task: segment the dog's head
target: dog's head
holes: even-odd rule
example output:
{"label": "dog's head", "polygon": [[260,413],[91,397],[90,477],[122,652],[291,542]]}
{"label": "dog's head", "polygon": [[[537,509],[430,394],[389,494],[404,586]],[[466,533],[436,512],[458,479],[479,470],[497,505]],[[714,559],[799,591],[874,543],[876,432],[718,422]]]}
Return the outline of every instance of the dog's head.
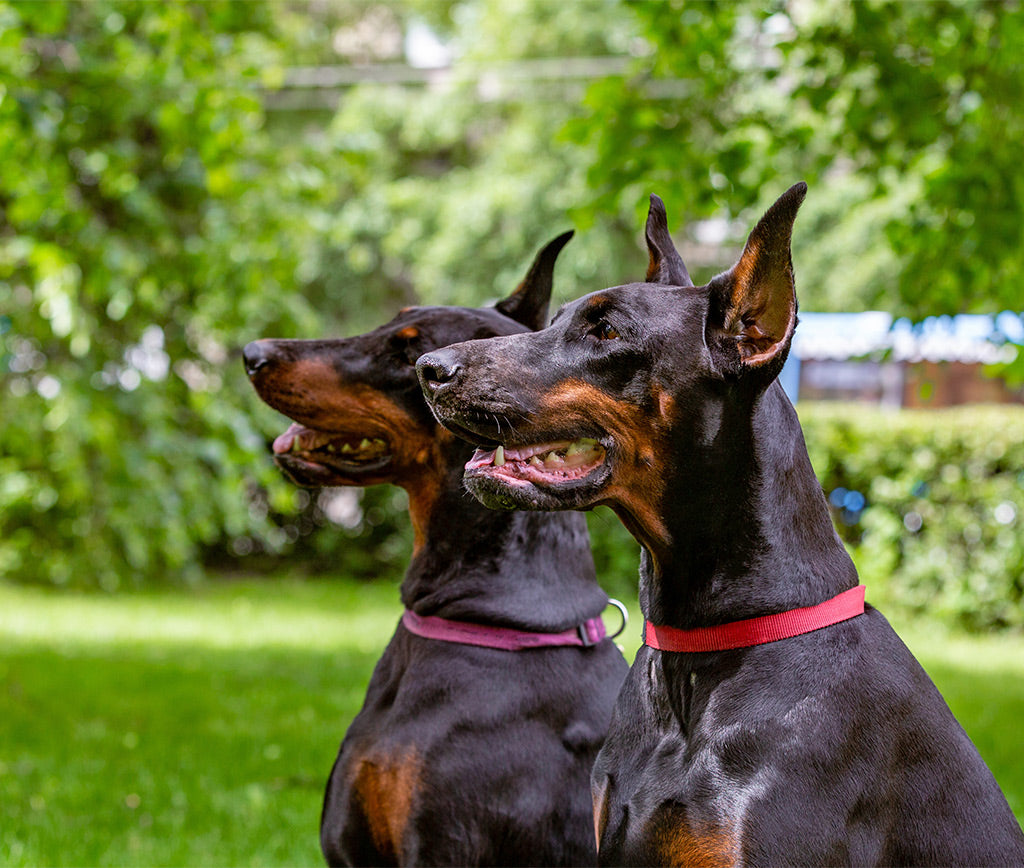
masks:
{"label": "dog's head", "polygon": [[543,247],[517,290],[491,308],[415,307],[402,310],[393,320],[371,332],[353,338],[328,340],[258,340],[246,345],[242,356],[253,387],[265,402],[294,421],[273,443],[274,460],[296,483],[306,486],[364,485],[386,482],[412,486],[426,473],[437,478],[453,460],[461,467],[470,450],[438,425],[425,404],[416,376],[415,363],[420,355],[455,342],[506,335],[542,327],[546,321],[555,259],[573,234],[569,231]]}
{"label": "dog's head", "polygon": [[[688,465],[724,446],[723,418],[748,412],[782,369],[796,324],[796,301],[790,250],[792,224],[807,189],[801,182],[785,193],[756,224],[736,265],[703,286],[695,287],[671,240],[662,202],[652,195],[646,231],[650,260],[646,281],[594,292],[562,308],[547,329],[539,332],[464,343],[426,354],[417,364],[423,390],[437,418],[452,431],[480,447],[466,467],[466,485],[484,503],[495,508],[580,509],[604,503],[614,506],[632,530],[641,525],[656,533],[668,483],[696,470]],[[673,482],[674,497],[686,497],[686,489]]]}

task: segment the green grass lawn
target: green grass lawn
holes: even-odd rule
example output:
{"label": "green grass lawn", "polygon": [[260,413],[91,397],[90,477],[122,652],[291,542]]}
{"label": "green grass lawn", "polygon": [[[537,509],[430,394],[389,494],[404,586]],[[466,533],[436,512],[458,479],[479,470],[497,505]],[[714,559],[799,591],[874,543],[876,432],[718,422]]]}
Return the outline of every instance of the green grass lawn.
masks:
{"label": "green grass lawn", "polygon": [[[193,591],[156,591],[109,597],[0,586],[0,865],[319,865],[318,828],[322,790],[342,734],[358,708],[375,660],[401,612],[394,584],[284,580],[218,582]],[[1024,712],[1024,639],[1017,637],[963,637],[921,625],[898,625],[993,769],[1019,818],[1024,816],[1024,758],[1019,735]],[[626,651],[631,656],[638,641],[635,606]]]}

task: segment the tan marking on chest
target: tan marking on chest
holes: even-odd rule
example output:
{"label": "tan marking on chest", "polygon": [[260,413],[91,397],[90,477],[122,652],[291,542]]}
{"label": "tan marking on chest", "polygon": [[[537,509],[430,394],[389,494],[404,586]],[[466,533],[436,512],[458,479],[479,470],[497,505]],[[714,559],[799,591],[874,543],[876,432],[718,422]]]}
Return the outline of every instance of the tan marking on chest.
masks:
{"label": "tan marking on chest", "polygon": [[420,783],[420,764],[418,754],[410,749],[400,754],[391,756],[377,754],[357,760],[353,765],[352,786],[353,796],[363,809],[374,846],[383,856],[401,861],[403,842]]}
{"label": "tan marking on chest", "polygon": [[739,864],[739,842],[727,833],[717,829],[695,830],[685,823],[673,826],[663,827],[656,832],[655,848],[659,855],[659,864],[666,866],[687,866],[687,868],[730,868]]}
{"label": "tan marking on chest", "polygon": [[592,790],[593,815],[597,848],[600,849],[600,841],[607,825],[608,817],[608,801],[609,777],[604,777],[602,781],[593,785]]}

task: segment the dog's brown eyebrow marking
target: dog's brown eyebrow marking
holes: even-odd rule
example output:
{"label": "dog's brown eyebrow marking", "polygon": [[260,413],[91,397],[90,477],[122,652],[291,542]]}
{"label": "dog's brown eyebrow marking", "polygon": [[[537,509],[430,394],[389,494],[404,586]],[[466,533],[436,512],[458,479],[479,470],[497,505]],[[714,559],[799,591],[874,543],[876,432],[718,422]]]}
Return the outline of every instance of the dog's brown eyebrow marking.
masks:
{"label": "dog's brown eyebrow marking", "polygon": [[405,340],[411,340],[417,338],[420,333],[418,327],[410,325],[399,330],[395,333],[396,337]]}
{"label": "dog's brown eyebrow marking", "polygon": [[596,312],[609,307],[614,307],[614,301],[605,295],[598,295],[586,299],[585,301],[568,302],[562,305],[551,319],[551,324],[553,324],[569,309],[574,306],[579,305],[580,311],[584,316],[589,316]]}

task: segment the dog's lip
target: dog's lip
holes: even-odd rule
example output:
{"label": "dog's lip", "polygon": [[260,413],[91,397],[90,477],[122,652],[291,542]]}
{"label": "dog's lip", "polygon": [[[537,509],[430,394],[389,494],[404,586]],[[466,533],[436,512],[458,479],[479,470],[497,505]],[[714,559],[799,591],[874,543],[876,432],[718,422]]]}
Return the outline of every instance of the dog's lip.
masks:
{"label": "dog's lip", "polygon": [[387,439],[370,432],[332,432],[319,430],[294,422],[274,440],[272,450],[276,458],[312,468],[323,468],[337,472],[381,469],[393,459]]}
{"label": "dog's lip", "polygon": [[492,437],[487,437],[461,423],[450,416],[446,415],[437,417],[443,426],[457,437],[480,449],[495,448],[500,442]]}

